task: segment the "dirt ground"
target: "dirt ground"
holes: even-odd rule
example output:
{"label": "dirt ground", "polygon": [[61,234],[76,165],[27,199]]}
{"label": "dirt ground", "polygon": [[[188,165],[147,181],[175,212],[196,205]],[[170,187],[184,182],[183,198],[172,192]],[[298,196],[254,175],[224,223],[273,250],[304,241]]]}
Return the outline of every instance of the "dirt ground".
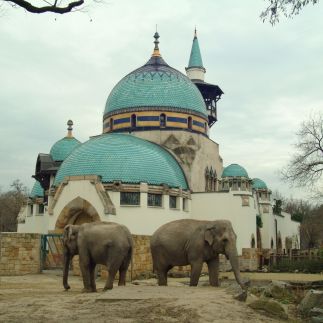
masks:
{"label": "dirt ground", "polygon": [[[234,300],[231,294],[225,288],[230,280],[224,279],[223,287],[215,288],[204,286],[208,277],[201,277],[200,285],[195,288],[187,286],[188,278],[182,279],[170,279],[168,287],[156,287],[156,280],[143,281],[136,285],[130,283],[125,287],[115,286],[112,291],[101,292],[105,282],[101,279],[96,280],[99,293],[81,294],[82,282],[79,277],[70,276],[71,291],[63,292],[61,272],[50,272],[36,275],[0,277],[0,322],[70,322],[74,321],[83,322],[134,322],[138,323],[181,322],[193,323],[216,322],[278,322],[277,320],[266,317],[250,309],[245,303]],[[289,275],[289,279],[281,274],[246,274],[252,281],[263,280],[318,280],[323,278],[319,275]],[[230,278],[230,272],[221,275]]]}

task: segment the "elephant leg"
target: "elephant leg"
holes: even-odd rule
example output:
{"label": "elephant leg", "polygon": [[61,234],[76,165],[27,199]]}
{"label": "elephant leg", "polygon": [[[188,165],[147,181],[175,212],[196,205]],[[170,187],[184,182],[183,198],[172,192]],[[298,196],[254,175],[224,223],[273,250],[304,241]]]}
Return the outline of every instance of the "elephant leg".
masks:
{"label": "elephant leg", "polygon": [[167,286],[167,270],[161,270],[157,272],[158,281],[158,285],[161,286]]}
{"label": "elephant leg", "polygon": [[170,266],[166,267],[157,269],[157,273],[158,283],[159,286],[167,286],[167,276],[168,272],[172,267],[173,266]]}
{"label": "elephant leg", "polygon": [[219,281],[219,256],[217,256],[217,257],[207,262],[209,275],[209,281],[211,286],[220,286]]}
{"label": "elephant leg", "polygon": [[195,262],[191,264],[191,273],[190,282],[190,286],[197,286],[198,284],[199,279],[201,272],[203,264],[203,262]]}
{"label": "elephant leg", "polygon": [[88,255],[80,255],[79,260],[80,269],[82,274],[84,288],[83,288],[82,292],[92,292],[91,282],[90,273],[90,260]]}
{"label": "elephant leg", "polygon": [[108,275],[106,283],[104,289],[103,287],[103,291],[109,290],[113,289],[113,284],[116,274],[118,270],[118,269],[113,266],[113,267],[108,268]]}
{"label": "elephant leg", "polygon": [[121,265],[119,269],[119,279],[118,286],[125,286],[126,284],[126,275],[131,259],[131,252],[125,259]]}
{"label": "elephant leg", "polygon": [[92,291],[94,292],[98,291],[96,289],[95,277],[96,278],[95,276],[96,272],[96,264],[93,262],[91,262],[89,267],[90,275],[90,282]]}
{"label": "elephant leg", "polygon": [[118,286],[125,286],[126,284],[126,277],[127,269],[120,269],[119,272],[119,277]]}

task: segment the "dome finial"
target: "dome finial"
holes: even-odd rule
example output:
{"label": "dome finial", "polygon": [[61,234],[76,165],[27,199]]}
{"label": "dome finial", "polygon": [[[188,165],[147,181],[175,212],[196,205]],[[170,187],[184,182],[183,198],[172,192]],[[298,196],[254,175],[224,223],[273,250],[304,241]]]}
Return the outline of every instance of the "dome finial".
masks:
{"label": "dome finial", "polygon": [[68,129],[67,137],[69,138],[73,138],[73,136],[72,132],[73,128],[72,125],[73,127],[73,122],[72,120],[68,120],[67,124],[68,126],[67,131]]}
{"label": "dome finial", "polygon": [[156,25],[156,31],[154,35],[155,40],[154,43],[155,45],[154,50],[152,55],[153,57],[157,56],[161,56],[159,51],[159,47],[158,46],[159,42],[158,40],[160,36],[159,35],[157,31],[157,23]]}

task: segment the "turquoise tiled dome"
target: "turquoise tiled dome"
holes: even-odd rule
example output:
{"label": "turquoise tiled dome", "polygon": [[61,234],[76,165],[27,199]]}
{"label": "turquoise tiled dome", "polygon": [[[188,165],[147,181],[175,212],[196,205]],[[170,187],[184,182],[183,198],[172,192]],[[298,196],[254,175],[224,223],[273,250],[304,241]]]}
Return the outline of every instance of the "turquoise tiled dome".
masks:
{"label": "turquoise tiled dome", "polygon": [[144,182],[155,185],[166,184],[172,187],[181,187],[184,189],[189,189],[182,169],[172,155],[166,150],[158,145],[142,139],[126,134],[113,134],[106,134],[92,138],[75,149],[65,160],[61,165],[57,173],[54,184],[56,186],[63,181],[65,176],[88,175],[97,175],[101,176],[102,182],[107,183],[115,181],[121,181],[125,183],[137,183]]}
{"label": "turquoise tiled dome", "polygon": [[170,66],[159,56],[153,56],[145,65],[137,69],[126,76],[113,88],[107,100],[104,113],[104,116],[111,114],[122,112],[127,112],[141,108],[152,108],[177,110],[188,113],[195,113],[207,119],[207,113],[205,104],[202,96],[197,87],[183,74]]}
{"label": "turquoise tiled dome", "polygon": [[37,181],[36,180],[33,186],[32,190],[29,196],[32,198],[39,197],[43,197],[44,195],[44,191],[39,182]]}
{"label": "turquoise tiled dome", "polygon": [[226,169],[224,169],[221,177],[244,177],[248,178],[249,177],[247,171],[241,166],[237,164],[231,164],[228,166],[224,168]]}
{"label": "turquoise tiled dome", "polygon": [[50,150],[50,154],[52,157],[54,161],[61,161],[65,160],[68,155],[74,150],[74,148],[81,144],[82,143],[73,137],[66,137],[58,141],[52,146]]}
{"label": "turquoise tiled dome", "polygon": [[258,178],[254,178],[253,180],[252,178],[252,188],[255,189],[268,189],[268,188],[265,182],[262,180]]}

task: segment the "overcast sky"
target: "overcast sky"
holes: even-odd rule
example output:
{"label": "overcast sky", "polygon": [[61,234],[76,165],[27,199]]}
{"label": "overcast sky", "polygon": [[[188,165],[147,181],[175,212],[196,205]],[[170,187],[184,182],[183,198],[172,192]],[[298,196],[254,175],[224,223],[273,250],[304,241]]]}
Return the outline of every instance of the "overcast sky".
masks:
{"label": "overcast sky", "polygon": [[52,14],[37,15],[8,7],[3,7],[0,18],[0,175],[0,185],[4,191],[14,179],[18,178],[28,186],[32,187],[36,159],[39,152],[48,153],[52,145],[66,134],[66,121],[71,118],[74,122],[74,136],[83,142],[90,136],[101,133],[103,112],[106,100],[114,85],[129,72],[142,65],[149,59],[153,48],[153,34],[158,23],[161,54],[168,64],[184,73],[188,62],[192,42],[194,26],[196,25],[204,65],[207,71],[206,81],[220,86],[225,93],[218,105],[218,122],[212,127],[210,137],[219,144],[224,166],[237,163],[245,167],[251,178],[256,177],[263,179],[272,190],[278,190],[288,197],[303,197],[307,194],[305,190],[291,189],[279,180],[279,171],[288,161],[293,152],[293,146],[300,123],[316,111],[323,110],[322,84],[323,80],[323,43],[322,39],[323,21],[323,5],[309,6],[298,16],[291,20],[282,19],[275,27],[261,21],[259,16],[266,3],[261,0],[206,0],[202,1],[184,0],[151,1],[147,0],[111,0],[103,4],[92,4],[86,13],[73,13],[60,16]]}

